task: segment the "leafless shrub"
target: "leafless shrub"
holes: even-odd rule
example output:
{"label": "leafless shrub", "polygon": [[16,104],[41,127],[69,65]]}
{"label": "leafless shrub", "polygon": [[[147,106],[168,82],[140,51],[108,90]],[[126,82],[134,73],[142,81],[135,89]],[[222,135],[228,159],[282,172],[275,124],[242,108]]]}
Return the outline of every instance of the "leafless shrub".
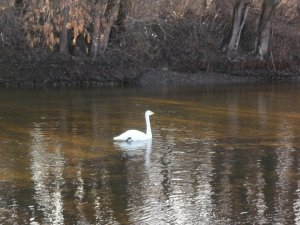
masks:
{"label": "leafless shrub", "polygon": [[[152,65],[163,64],[168,64],[173,68],[178,68],[184,64],[185,68],[204,69],[209,69],[208,62],[217,60],[222,61],[222,53],[220,49],[223,40],[231,26],[233,7],[237,0],[129,0],[130,4],[125,22],[125,28],[122,32],[110,35],[109,51],[118,51],[140,62],[148,62]],[[24,45],[25,36],[29,46],[33,48],[45,49],[45,45],[53,51],[59,51],[58,47],[61,41],[61,36],[63,16],[63,9],[68,3],[68,37],[73,46],[79,46],[79,39],[86,48],[90,47],[92,40],[101,39],[95,35],[95,5],[97,1],[71,0],[22,0],[22,10],[12,10],[0,11],[0,47],[8,48]],[[270,49],[275,60],[281,61],[288,60],[299,60],[300,51],[299,42],[300,19],[299,14],[300,10],[298,0],[281,0],[276,9],[272,24],[272,33],[270,43]],[[242,32],[238,53],[246,57],[252,52],[256,37],[258,20],[261,12],[262,0],[252,0],[249,15]],[[102,29],[107,23],[103,17],[100,16]],[[107,0],[100,2],[106,5]],[[87,50],[85,54],[90,54]]]}
{"label": "leafless shrub", "polygon": [[15,14],[14,10],[11,8],[5,8],[7,9],[0,10],[0,44],[2,47],[2,49],[10,49],[10,50],[17,47],[17,45],[20,49],[20,45],[22,37],[22,33],[19,22],[18,18]]}

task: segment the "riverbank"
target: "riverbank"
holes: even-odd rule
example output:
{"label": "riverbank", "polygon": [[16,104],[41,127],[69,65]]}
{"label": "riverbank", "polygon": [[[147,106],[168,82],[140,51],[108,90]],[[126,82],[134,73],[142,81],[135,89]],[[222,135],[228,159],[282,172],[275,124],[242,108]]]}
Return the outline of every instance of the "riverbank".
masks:
{"label": "riverbank", "polygon": [[132,86],[148,87],[155,86],[171,86],[194,85],[217,84],[234,84],[261,83],[300,82],[300,73],[296,71],[271,71],[263,70],[249,71],[251,70],[241,71],[213,72],[214,71],[182,72],[174,71],[166,67],[152,68],[119,68],[115,67],[107,68],[95,65],[82,65],[76,64],[72,65],[64,63],[64,66],[52,64],[47,65],[40,65],[29,68],[15,66],[0,65],[0,88],[63,88],[67,87],[78,88],[109,87]]}
{"label": "riverbank", "polygon": [[[300,74],[295,72],[275,71],[231,71],[226,73],[218,72],[207,72],[201,71],[193,73],[175,72],[166,67],[158,68],[140,68],[136,69],[130,68],[125,69],[112,67],[110,68],[105,68],[94,65],[74,65],[64,64],[63,67],[51,64],[47,66],[36,66],[30,69],[26,68],[11,67],[2,65],[0,71],[0,87],[5,88],[56,88],[73,87],[83,88],[102,87],[133,86],[149,87],[150,86],[169,86],[192,85],[215,84],[237,84],[271,82],[300,82]],[[3,67],[7,68],[5,71]]]}
{"label": "riverbank", "polygon": [[221,68],[217,66],[210,66],[210,70],[204,70],[199,69],[194,72],[178,70],[173,67],[160,65],[155,68],[151,65],[144,63],[140,63],[127,57],[128,58],[117,55],[116,56],[97,61],[85,60],[72,57],[66,58],[57,56],[40,60],[24,59],[24,57],[18,58],[19,57],[2,58],[0,65],[0,87],[4,88],[11,87],[25,88],[66,87],[97,87],[106,86],[110,87],[132,85],[141,86],[186,85],[215,84],[251,83],[258,82],[300,82],[300,72],[288,70],[272,70],[260,69],[254,70],[242,69],[238,64],[230,68]]}
{"label": "riverbank", "polygon": [[225,58],[220,57],[210,61],[194,60],[188,60],[186,59],[176,63],[169,63],[158,61],[154,63],[149,61],[128,55],[122,54],[122,52],[108,51],[105,56],[94,60],[87,58],[68,56],[57,54],[37,54],[12,51],[0,56],[0,87],[5,88],[9,87],[20,88],[42,88],[49,87],[53,88],[72,87],[82,87],[84,88],[105,86],[110,87],[132,85],[140,86],[185,85],[216,84],[248,83],[261,82],[289,82],[300,81],[300,68],[294,63],[292,68],[289,64],[280,63],[276,63],[277,67],[273,68],[271,63],[262,62],[256,59],[245,59],[233,62]]}
{"label": "riverbank", "polygon": [[[167,85],[193,85],[217,83],[224,84],[230,83],[277,82],[290,82],[299,81],[300,73],[299,18],[285,9],[295,9],[286,3],[278,8],[272,22],[272,37],[270,41],[268,54],[263,58],[257,50],[257,21],[261,7],[258,3],[251,6],[249,17],[244,26],[237,49],[230,51],[225,51],[224,47],[230,30],[232,18],[231,13],[223,14],[223,10],[217,10],[211,5],[204,10],[200,7],[198,13],[187,10],[185,14],[179,10],[176,14],[170,5],[166,7],[159,7],[150,1],[152,7],[145,7],[144,3],[137,1],[133,8],[140,9],[123,20],[123,24],[118,21],[113,25],[105,46],[99,47],[93,46],[91,38],[97,38],[93,30],[93,23],[89,20],[77,27],[78,18],[70,18],[68,25],[73,24],[65,33],[61,30],[67,26],[59,27],[60,23],[56,24],[54,19],[46,17],[52,13],[43,13],[44,9],[37,8],[35,21],[28,21],[29,17],[34,19],[31,14],[32,10],[23,10],[30,5],[20,0],[14,7],[3,9],[0,13],[0,53],[0,87],[34,88],[39,87],[87,87],[136,85],[140,86]],[[233,9],[234,3],[221,9]],[[149,14],[145,14],[144,9],[150,9]],[[47,5],[48,9],[52,12],[52,5]],[[39,20],[40,16],[46,16],[43,20]],[[60,39],[64,33],[64,42]],[[42,23],[47,18],[49,23]],[[198,8],[193,3],[192,8]]]}
{"label": "riverbank", "polygon": [[266,82],[300,82],[300,75],[295,73],[295,74],[285,72],[253,71],[233,71],[229,73],[206,72],[188,73],[184,73],[171,71],[164,69],[161,70],[157,69],[153,69],[143,74],[138,80],[137,78],[136,84],[140,86],[149,86],[178,85],[191,85],[214,84],[238,84]]}

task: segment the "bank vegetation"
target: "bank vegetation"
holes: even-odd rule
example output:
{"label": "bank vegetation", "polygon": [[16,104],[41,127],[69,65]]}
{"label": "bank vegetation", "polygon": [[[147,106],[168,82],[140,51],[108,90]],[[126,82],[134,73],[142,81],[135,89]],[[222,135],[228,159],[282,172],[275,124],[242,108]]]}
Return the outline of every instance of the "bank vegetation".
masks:
{"label": "bank vegetation", "polygon": [[161,68],[168,70],[193,73],[198,71],[230,73],[235,72],[259,71],[272,72],[300,73],[300,0],[137,0],[17,0],[0,0],[0,58],[1,62],[0,75],[1,79],[7,79],[14,75],[16,80],[22,75],[26,79],[39,79],[29,74],[40,71],[41,80],[50,79],[58,79],[62,76],[83,80],[87,79],[108,80],[112,77],[116,80],[122,81],[134,79],[144,70],[151,68]]}

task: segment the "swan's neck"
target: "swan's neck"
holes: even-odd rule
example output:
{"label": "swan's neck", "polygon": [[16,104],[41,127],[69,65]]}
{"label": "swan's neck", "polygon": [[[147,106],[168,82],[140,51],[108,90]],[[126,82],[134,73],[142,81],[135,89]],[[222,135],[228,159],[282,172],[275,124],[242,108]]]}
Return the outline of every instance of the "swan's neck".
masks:
{"label": "swan's neck", "polygon": [[146,123],[146,135],[152,137],[152,133],[151,128],[149,115],[145,115]]}

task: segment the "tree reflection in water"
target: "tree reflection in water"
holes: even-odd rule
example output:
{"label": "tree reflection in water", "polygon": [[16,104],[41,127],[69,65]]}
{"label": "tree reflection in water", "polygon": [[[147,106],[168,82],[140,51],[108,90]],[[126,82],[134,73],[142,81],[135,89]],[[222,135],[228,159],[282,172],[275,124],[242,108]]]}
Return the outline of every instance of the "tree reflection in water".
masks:
{"label": "tree reflection in water", "polygon": [[[157,91],[134,91],[128,89],[91,92],[87,91],[61,92],[29,92],[27,98],[24,93],[0,97],[11,101],[0,101],[0,224],[198,224],[296,224],[300,222],[300,173],[299,118],[300,104],[295,104],[299,95],[299,88],[284,90],[264,87],[260,90],[240,86],[236,89],[219,89],[215,91],[196,89],[182,89]],[[157,111],[153,126],[153,142],[130,143],[113,143],[112,136],[123,127],[144,127],[144,121],[134,120],[144,112],[144,105]],[[128,104],[135,105],[130,114],[122,113],[128,110]]]}
{"label": "tree reflection in water", "polygon": [[[32,142],[31,147],[32,148],[31,155],[32,164],[31,165],[32,179],[34,183],[35,197],[36,202],[38,206],[36,210],[43,214],[43,223],[64,224],[63,208],[62,193],[62,187],[64,183],[63,176],[63,172],[65,161],[64,157],[62,153],[60,144],[55,142],[55,140],[48,140],[43,134],[41,128],[42,124],[35,123],[33,128],[30,134],[32,138]],[[32,218],[31,221],[33,223],[35,218]]]}

